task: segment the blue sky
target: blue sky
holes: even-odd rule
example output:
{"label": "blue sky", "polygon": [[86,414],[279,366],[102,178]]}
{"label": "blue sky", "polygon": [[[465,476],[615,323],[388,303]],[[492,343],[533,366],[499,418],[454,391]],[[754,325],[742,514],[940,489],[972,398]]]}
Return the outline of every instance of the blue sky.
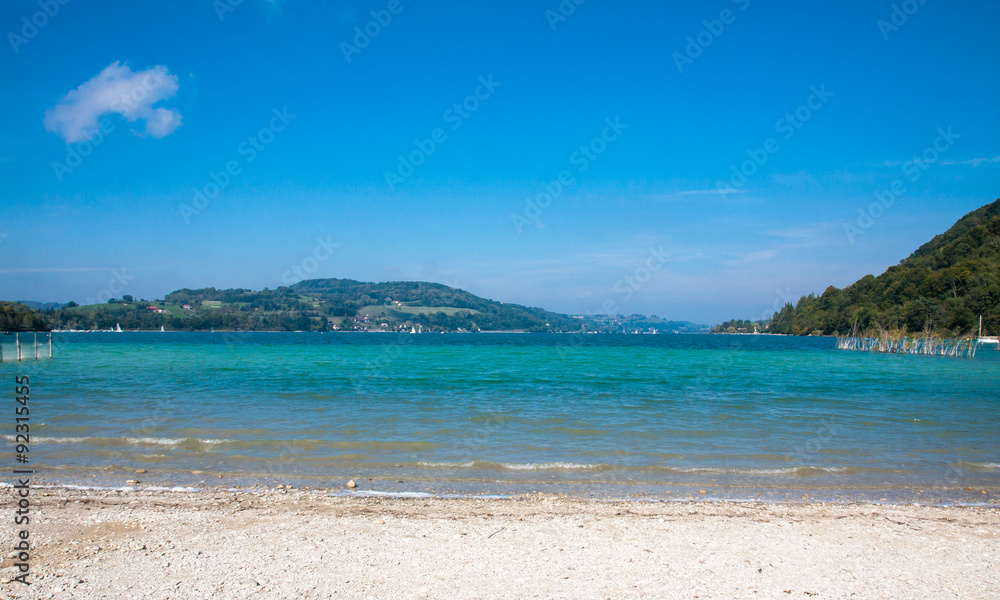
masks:
{"label": "blue sky", "polygon": [[884,271],[967,212],[1000,197],[1000,42],[995,34],[1000,5],[984,1],[800,3],[749,0],[690,2],[466,2],[446,7],[417,0],[346,2],[255,0],[41,3],[15,0],[0,7],[0,179],[0,298],[57,301],[103,299],[111,289],[151,299],[183,287],[275,287],[304,276],[367,280],[428,280],[454,285],[487,297],[574,313],[600,312],[603,307],[709,323],[731,318],[759,318],[788,299]]}

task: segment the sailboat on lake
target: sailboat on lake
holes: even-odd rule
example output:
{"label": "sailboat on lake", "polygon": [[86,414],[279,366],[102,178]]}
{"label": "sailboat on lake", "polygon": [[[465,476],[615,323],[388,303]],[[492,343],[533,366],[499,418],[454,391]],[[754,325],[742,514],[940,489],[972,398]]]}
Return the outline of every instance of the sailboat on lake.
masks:
{"label": "sailboat on lake", "polygon": [[1000,337],[992,336],[982,337],[982,315],[980,315],[979,320],[979,332],[977,340],[979,344],[1000,344]]}

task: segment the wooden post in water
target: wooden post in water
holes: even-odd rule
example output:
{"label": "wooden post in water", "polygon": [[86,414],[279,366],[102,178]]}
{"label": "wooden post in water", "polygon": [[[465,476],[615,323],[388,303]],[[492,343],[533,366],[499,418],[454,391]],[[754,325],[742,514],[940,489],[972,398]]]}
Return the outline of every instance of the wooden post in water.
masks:
{"label": "wooden post in water", "polygon": [[19,362],[22,360],[21,349],[19,338],[19,333],[15,333],[15,336],[17,359]]}
{"label": "wooden post in water", "polygon": [[53,352],[52,337],[52,333],[50,330],[49,335],[48,341],[49,353],[49,359],[53,358]]}
{"label": "wooden post in water", "polygon": [[37,362],[38,359],[38,347],[37,332],[33,334],[34,357],[34,358]]}

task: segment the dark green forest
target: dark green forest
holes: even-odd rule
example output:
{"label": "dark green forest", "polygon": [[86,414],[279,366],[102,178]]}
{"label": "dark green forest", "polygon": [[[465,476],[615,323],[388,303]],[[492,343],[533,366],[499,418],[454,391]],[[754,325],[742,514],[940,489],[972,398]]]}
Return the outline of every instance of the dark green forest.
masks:
{"label": "dark green forest", "polygon": [[800,299],[795,306],[787,303],[772,319],[768,332],[799,335],[846,335],[856,327],[860,331],[892,330],[914,333],[928,331],[946,335],[959,336],[976,332],[982,314],[984,334],[996,335],[1000,330],[1000,199],[964,216],[946,232],[937,236],[879,276],[868,275],[842,290],[832,286],[818,296],[811,294]]}
{"label": "dark green forest", "polygon": [[29,331],[43,331],[49,329],[43,317],[25,305],[20,303],[6,302],[0,301],[0,331],[18,332]]}
{"label": "dark green forest", "polygon": [[734,319],[736,320],[727,321],[715,326],[711,329],[710,333],[761,333],[768,332],[768,323],[764,321],[757,321]]}

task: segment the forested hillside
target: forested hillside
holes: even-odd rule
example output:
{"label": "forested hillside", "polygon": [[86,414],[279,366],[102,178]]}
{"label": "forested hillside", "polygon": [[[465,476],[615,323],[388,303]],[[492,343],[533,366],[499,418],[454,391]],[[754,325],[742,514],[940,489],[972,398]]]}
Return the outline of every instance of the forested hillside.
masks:
{"label": "forested hillside", "polygon": [[171,330],[316,331],[339,330],[372,330],[481,331],[512,330],[535,331],[581,331],[585,321],[541,309],[484,299],[462,290],[427,282],[402,282],[368,283],[342,279],[316,279],[272,290],[224,289],[209,288],[176,290],[159,300],[136,299],[129,295],[98,305],[78,306],[72,303],[58,309],[32,311],[23,305],[7,304],[1,314],[0,330],[60,329],[105,330],[119,326],[124,329],[156,330],[162,327]]}
{"label": "forested hillside", "polygon": [[983,316],[984,333],[995,335],[1000,331],[1000,199],[964,216],[946,232],[937,236],[877,278],[869,274],[843,290],[830,286],[821,296],[810,295],[801,298],[795,306],[787,304],[772,319],[769,332],[801,335],[810,334],[847,334],[856,325],[861,330],[888,329],[918,332],[929,330],[944,334],[963,335],[978,329],[979,315]]}
{"label": "forested hillside", "polygon": [[26,305],[19,303],[6,302],[0,301],[0,331],[16,332],[27,331],[41,331],[49,329],[41,316],[33,311]]}

